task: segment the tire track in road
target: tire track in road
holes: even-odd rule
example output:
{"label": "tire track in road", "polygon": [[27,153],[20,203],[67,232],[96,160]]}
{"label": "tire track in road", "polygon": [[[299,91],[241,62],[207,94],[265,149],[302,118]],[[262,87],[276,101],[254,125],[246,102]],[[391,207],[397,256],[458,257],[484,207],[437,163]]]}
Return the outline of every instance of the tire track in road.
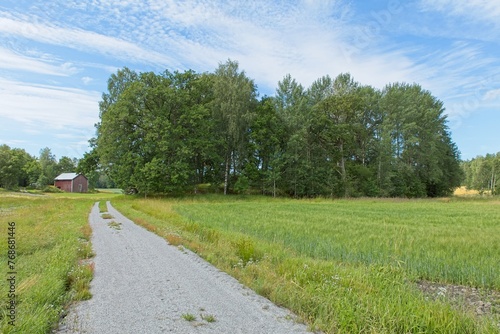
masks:
{"label": "tire track in road", "polygon": [[[293,321],[294,316],[287,310],[280,308],[242,285],[232,277],[220,271],[193,253],[168,244],[164,239],[137,225],[117,211],[108,203],[108,211],[114,219],[102,219],[97,202],[92,209],[89,219],[93,231],[92,242],[96,255],[94,259],[95,267],[94,278],[91,284],[91,291],[93,296],[90,300],[81,302],[71,309],[68,315],[61,323],[58,333],[101,333],[105,334],[144,333],[150,334],[161,333],[251,333],[268,334],[308,333],[306,326]],[[197,318],[193,321],[188,321],[182,317],[189,314]],[[121,225],[113,227],[109,225],[111,220]]]}

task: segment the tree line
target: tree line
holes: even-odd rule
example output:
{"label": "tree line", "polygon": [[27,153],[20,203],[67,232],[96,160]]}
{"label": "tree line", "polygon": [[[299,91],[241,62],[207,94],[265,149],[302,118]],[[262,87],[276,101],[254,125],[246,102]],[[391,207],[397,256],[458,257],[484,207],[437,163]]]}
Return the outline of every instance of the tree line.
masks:
{"label": "tree line", "polygon": [[85,159],[72,158],[64,156],[58,160],[49,147],[41,149],[38,157],[32,156],[23,149],[19,148],[12,148],[5,144],[0,146],[0,188],[15,190],[21,188],[47,190],[47,186],[53,185],[55,177],[63,173],[71,173],[69,172],[83,173],[89,180],[89,184],[91,188],[115,188],[114,184],[107,175],[101,172],[87,168]]}
{"label": "tree line", "polygon": [[499,190],[498,182],[500,177],[500,152],[493,154],[488,154],[485,156],[479,156],[471,160],[465,161],[461,164],[464,174],[464,178],[463,185],[469,189],[478,190],[481,194],[488,192],[493,195],[498,194]]}
{"label": "tree line", "polygon": [[334,78],[323,76],[306,89],[288,74],[278,83],[275,95],[259,97],[256,85],[239,67],[237,62],[228,60],[211,73],[197,73],[191,70],[182,72],[138,73],[127,68],[120,69],[108,79],[108,89],[99,104],[100,120],[96,127],[96,137],[91,140],[93,150],[85,155],[81,164],[87,170],[105,171],[118,187],[146,194],[201,191],[206,188],[224,193],[257,193],[298,197],[328,196],[335,197],[380,196],[431,197],[448,195],[460,184],[463,173],[459,163],[459,152],[450,135],[442,102],[416,84],[393,83],[380,90],[357,82],[348,74],[341,74]]}
{"label": "tree line", "polygon": [[57,160],[54,154],[47,147],[40,150],[40,154],[38,158],[31,155],[23,149],[17,148],[12,148],[5,144],[0,146],[0,188],[15,189],[21,187],[27,187],[39,189],[43,189],[47,186],[53,184],[56,176],[64,172],[74,172],[78,163],[77,159],[64,156]]}

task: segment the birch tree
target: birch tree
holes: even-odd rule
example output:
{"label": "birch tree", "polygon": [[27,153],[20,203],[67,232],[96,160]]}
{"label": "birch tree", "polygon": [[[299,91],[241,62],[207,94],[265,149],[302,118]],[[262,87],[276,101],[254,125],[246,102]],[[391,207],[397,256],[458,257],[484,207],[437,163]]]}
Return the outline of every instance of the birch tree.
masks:
{"label": "birch tree", "polygon": [[244,158],[247,149],[248,131],[256,103],[257,92],[254,82],[246,76],[245,72],[239,70],[238,62],[229,60],[224,63],[220,63],[214,74],[212,111],[217,127],[218,134],[214,136],[220,136],[222,140],[222,148],[224,156],[224,194],[228,193],[230,181],[230,177],[231,171],[235,179],[242,168],[244,164]]}

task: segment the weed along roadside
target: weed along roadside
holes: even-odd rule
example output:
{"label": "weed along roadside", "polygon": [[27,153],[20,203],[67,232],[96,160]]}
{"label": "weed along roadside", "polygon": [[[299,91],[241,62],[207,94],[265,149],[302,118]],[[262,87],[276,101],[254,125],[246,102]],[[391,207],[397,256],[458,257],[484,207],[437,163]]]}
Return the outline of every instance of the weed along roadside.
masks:
{"label": "weed along roadside", "polygon": [[[48,333],[57,326],[59,320],[66,312],[68,305],[72,302],[91,298],[89,287],[93,276],[92,247],[90,240],[92,232],[88,223],[89,212],[98,195],[65,196],[61,195],[30,196],[17,193],[4,192],[0,194],[0,229],[5,241],[0,243],[0,251],[6,260],[8,252],[8,222],[15,222],[15,270],[9,269],[6,261],[2,261],[2,277],[6,277],[7,272],[15,272],[16,279],[14,289],[13,303],[16,315],[14,324],[9,323],[5,307],[0,312],[0,333]],[[8,293],[12,288],[3,283],[0,286],[1,305],[6,305]]]}
{"label": "weed along roadside", "polygon": [[498,333],[500,329],[500,268],[497,262],[500,214],[496,200],[457,199],[443,200],[394,200],[386,199],[338,200],[292,200],[255,197],[243,199],[215,197],[194,199],[141,199],[119,198],[113,200],[115,207],[129,218],[166,239],[172,244],[188,248],[262,295],[294,312],[312,329],[329,333]]}

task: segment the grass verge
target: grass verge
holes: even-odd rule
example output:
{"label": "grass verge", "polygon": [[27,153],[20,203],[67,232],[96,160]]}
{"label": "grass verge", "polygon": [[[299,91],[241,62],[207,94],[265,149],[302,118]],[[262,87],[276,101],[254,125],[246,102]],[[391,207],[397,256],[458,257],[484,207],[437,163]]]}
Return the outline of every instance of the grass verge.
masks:
{"label": "grass verge", "polygon": [[4,241],[0,243],[0,254],[3,259],[1,271],[4,278],[10,270],[7,266],[7,244],[8,222],[15,222],[15,245],[16,249],[15,270],[15,291],[16,313],[15,326],[10,325],[6,307],[12,299],[7,297],[10,286],[4,283],[0,284],[0,302],[2,306],[0,312],[0,333],[48,333],[57,326],[69,303],[90,298],[89,284],[93,276],[94,265],[90,259],[93,255],[90,239],[92,231],[88,223],[88,214],[97,198],[90,195],[68,196],[61,194],[46,196],[27,196],[14,193],[1,193],[0,198],[0,234]]}

